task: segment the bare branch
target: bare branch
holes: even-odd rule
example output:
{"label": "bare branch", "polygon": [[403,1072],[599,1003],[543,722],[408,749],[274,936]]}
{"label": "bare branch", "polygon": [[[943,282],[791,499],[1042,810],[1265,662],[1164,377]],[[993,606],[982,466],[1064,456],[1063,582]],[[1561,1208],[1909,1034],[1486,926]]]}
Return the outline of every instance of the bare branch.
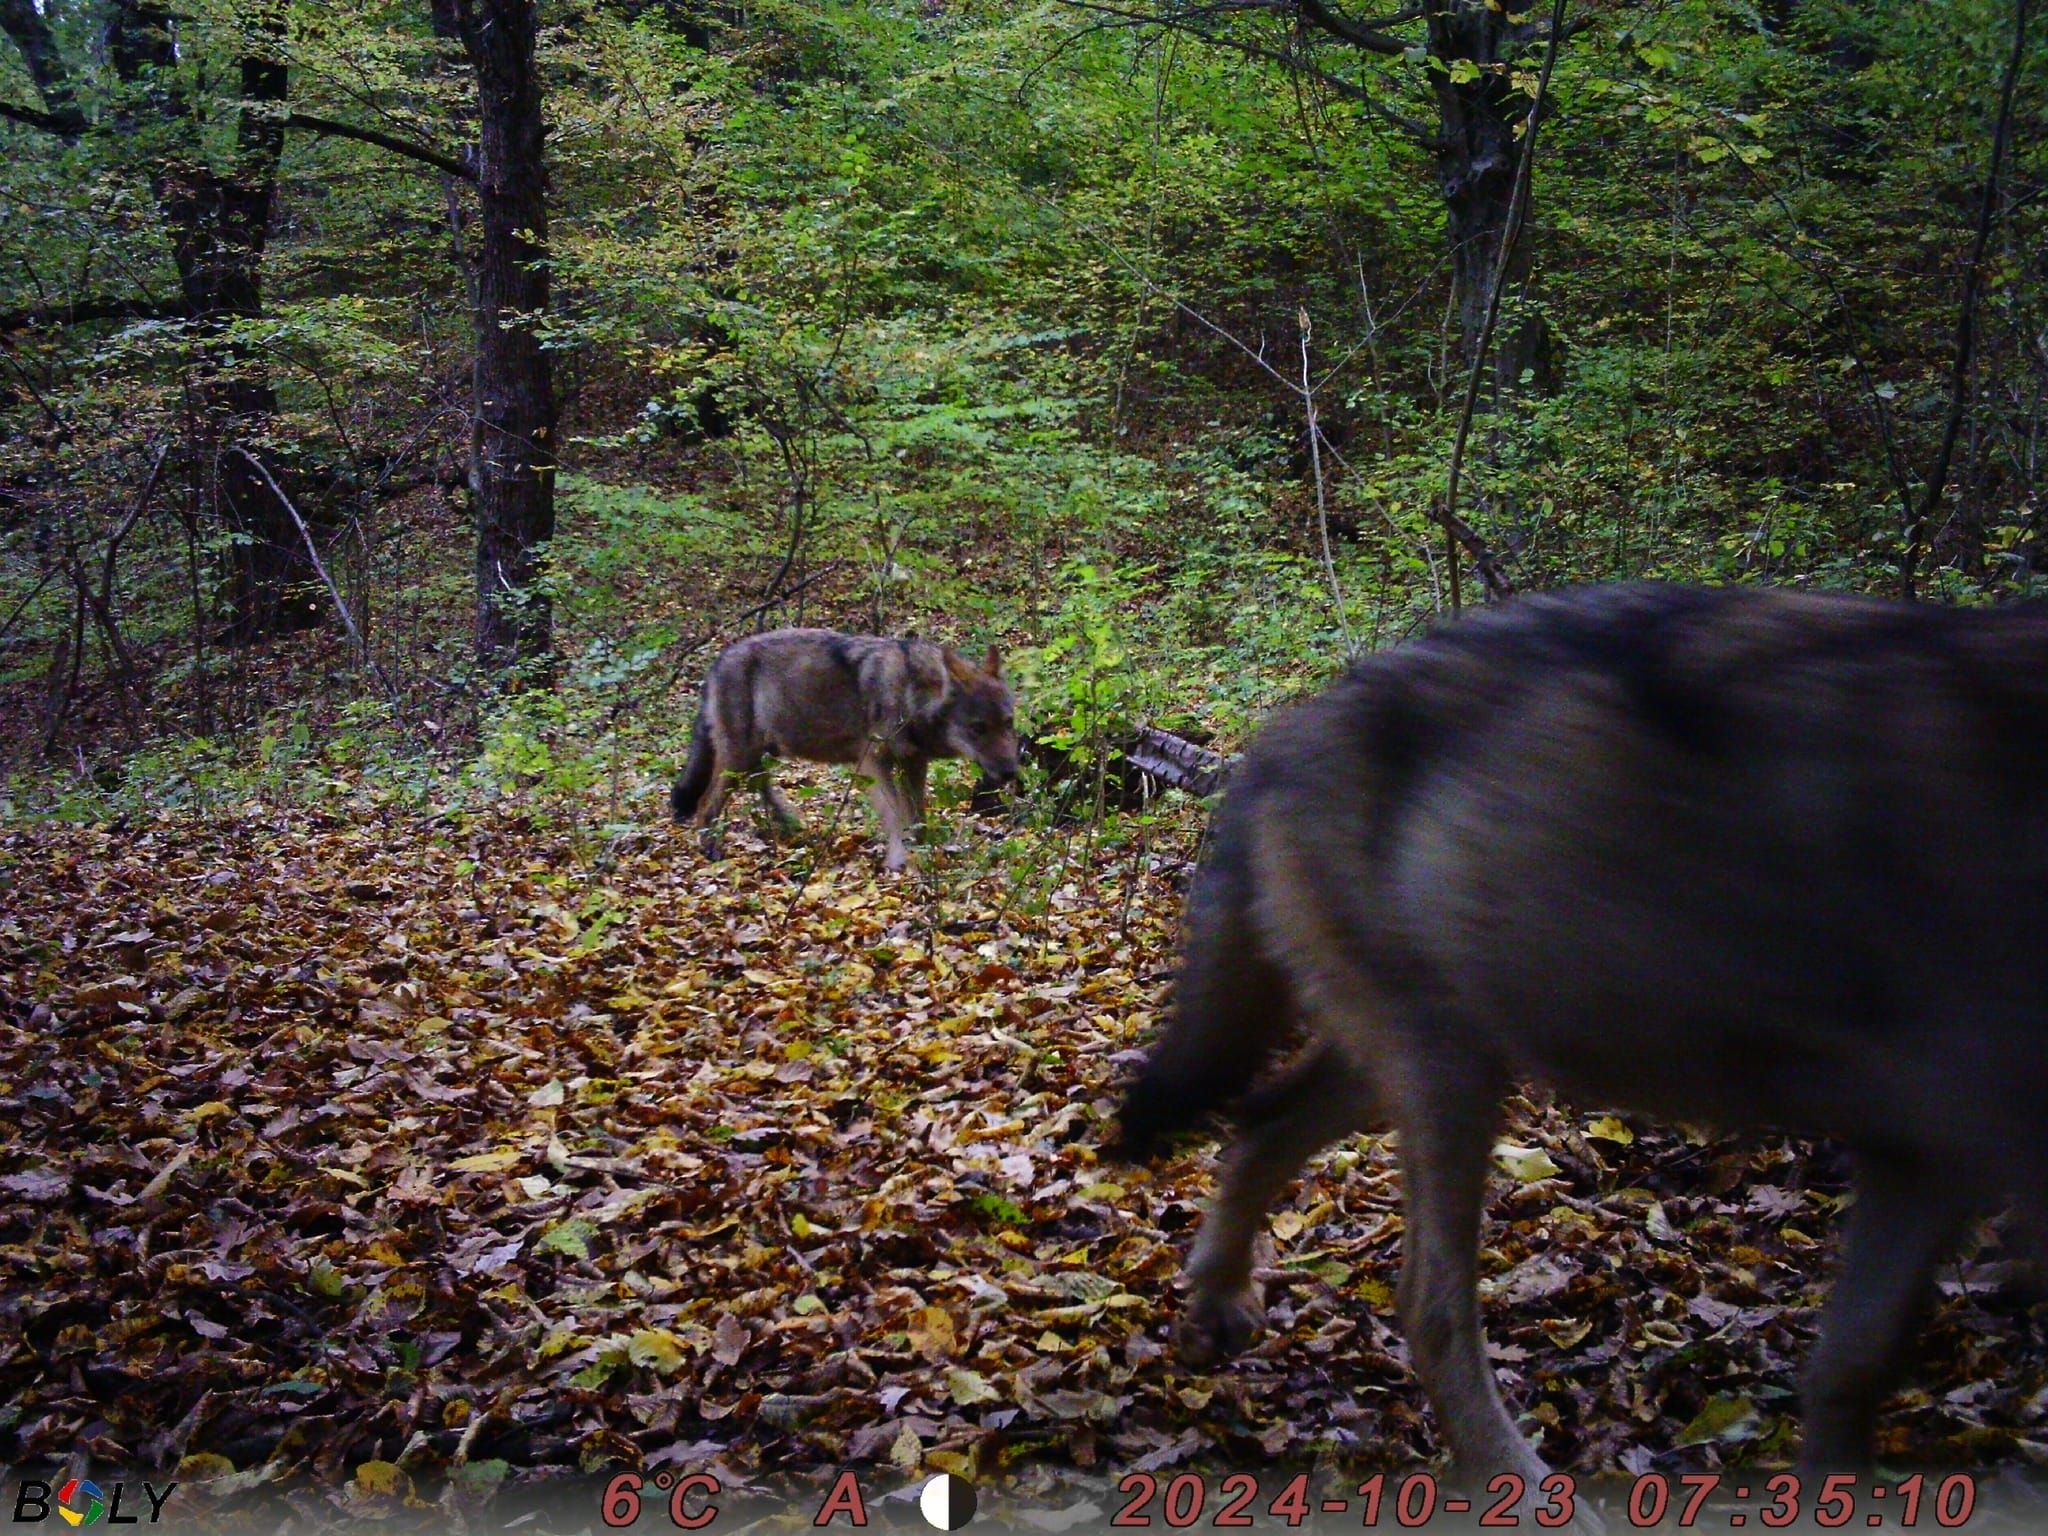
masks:
{"label": "bare branch", "polygon": [[[1385,55],[1402,55],[1410,45],[1372,26],[1352,21],[1331,9],[1319,0],[1294,0],[1294,8],[1301,18],[1332,36],[1362,50]],[[1390,18],[1392,23],[1420,19],[1424,13],[1419,9]]]}
{"label": "bare branch", "polygon": [[187,318],[191,311],[183,300],[161,301],[146,298],[103,295],[65,305],[35,307],[0,313],[0,337],[31,327],[59,327],[113,319],[164,319]]}
{"label": "bare branch", "polygon": [[[1307,75],[1333,91],[1364,106],[1384,121],[1427,146],[1434,146],[1438,135],[1427,125],[1390,108],[1364,87],[1310,64],[1298,54],[1267,47],[1210,27],[1209,23],[1234,15],[1252,12],[1303,20],[1296,0],[1217,0],[1211,4],[1133,8],[1097,0],[1064,0],[1071,8],[1089,12],[1129,27],[1150,27],[1181,32],[1243,55]],[[1391,50],[1366,45],[1318,23],[1318,30],[1370,52],[1383,53]],[[1390,37],[1393,53],[1405,52],[1407,46]],[[1387,19],[1389,24],[1414,18],[1404,13]]]}
{"label": "bare branch", "polygon": [[337,586],[321,558],[310,528],[262,461],[238,444],[229,449],[251,465],[261,477],[278,503],[289,515],[301,534],[312,566],[329,593],[364,666],[389,695],[396,715],[403,719],[403,702],[398,692],[370,652],[366,642]]}
{"label": "bare branch", "polygon": [[1322,438],[1310,364],[1311,324],[1305,304],[1297,311],[1301,354],[1301,396],[1306,417],[1315,489],[1321,555],[1347,657],[1356,653],[1345,601],[1331,549],[1325,482],[1321,453]]}
{"label": "bare branch", "polygon": [[1410,136],[1424,146],[1434,150],[1442,136],[1427,124],[1387,106],[1371,93],[1355,83],[1305,62],[1299,57],[1237,39],[1202,33],[1204,40],[1214,45],[1227,47],[1248,57],[1274,63],[1303,75],[1350,101],[1360,104],[1389,125]]}
{"label": "bare branch", "polygon": [[439,170],[450,176],[474,183],[478,177],[474,166],[464,158],[379,130],[301,112],[292,112],[285,119],[285,125],[325,136],[349,139],[372,145]]}
{"label": "bare branch", "polygon": [[0,105],[0,115],[54,134],[71,143],[79,139],[89,124],[77,104],[71,77],[60,55],[47,17],[35,0],[0,0],[0,29],[14,42],[46,111]]}
{"label": "bare branch", "polygon": [[11,120],[69,140],[76,138],[79,130],[54,113],[0,102],[0,119]]}

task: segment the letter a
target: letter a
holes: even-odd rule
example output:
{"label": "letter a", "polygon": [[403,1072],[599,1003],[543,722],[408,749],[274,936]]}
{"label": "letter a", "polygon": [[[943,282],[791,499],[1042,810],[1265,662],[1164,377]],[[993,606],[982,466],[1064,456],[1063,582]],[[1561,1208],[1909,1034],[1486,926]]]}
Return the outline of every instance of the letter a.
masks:
{"label": "letter a", "polygon": [[834,1516],[842,1513],[849,1516],[851,1525],[857,1528],[866,1528],[868,1520],[857,1479],[854,1473],[849,1470],[840,1473],[830,1493],[821,1506],[813,1522],[813,1526],[826,1526]]}

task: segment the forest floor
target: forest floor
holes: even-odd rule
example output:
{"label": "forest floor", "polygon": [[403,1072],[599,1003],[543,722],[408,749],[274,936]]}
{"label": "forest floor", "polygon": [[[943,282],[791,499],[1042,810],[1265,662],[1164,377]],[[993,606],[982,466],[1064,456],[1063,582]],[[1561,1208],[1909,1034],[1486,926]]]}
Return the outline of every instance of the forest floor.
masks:
{"label": "forest floor", "polygon": [[[1214,1173],[1206,1147],[1142,1169],[1099,1158],[1118,1083],[1157,1023],[1198,816],[1185,804],[1103,838],[941,813],[954,842],[917,877],[879,876],[865,811],[820,777],[802,842],[771,849],[737,826],[718,865],[658,818],[658,784],[639,782],[624,826],[607,803],[438,815],[392,807],[341,781],[325,805],[254,801],[210,814],[96,825],[18,822],[0,834],[0,1340],[0,1461],[172,1469],[194,1489],[295,1488],[344,1512],[618,1469],[713,1469],[731,1488],[864,1467],[899,1483],[943,1469],[995,1482],[1223,1466],[1411,1467],[1437,1450],[1391,1309],[1401,1226],[1394,1149],[1365,1137],[1326,1156],[1275,1217],[1264,1283],[1273,1329],[1245,1358],[1211,1374],[1183,1369],[1168,1346],[1179,1262]],[[1784,1461],[1792,1444],[1794,1365],[1810,1338],[1845,1185],[1841,1158],[1772,1139],[1716,1140],[1635,1119],[1517,1100],[1504,1136],[1483,1265],[1493,1356],[1552,1464],[1635,1472]],[[1944,1279],[1912,1382],[1880,1430],[1887,1462],[2048,1461],[2048,1349],[2041,1316],[1990,1225]]]}

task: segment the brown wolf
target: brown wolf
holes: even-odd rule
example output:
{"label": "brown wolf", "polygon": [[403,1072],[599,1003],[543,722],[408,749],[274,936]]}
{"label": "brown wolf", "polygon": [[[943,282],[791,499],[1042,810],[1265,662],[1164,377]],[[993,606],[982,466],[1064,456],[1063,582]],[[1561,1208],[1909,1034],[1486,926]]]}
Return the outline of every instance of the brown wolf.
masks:
{"label": "brown wolf", "polygon": [[1571,1100],[1735,1127],[1770,1126],[1841,1137],[1859,1165],[1845,1257],[1803,1387],[1808,1469],[1856,1469],[1940,1255],[1968,1218],[2011,1200],[2041,1233],[2048,1183],[2048,608],[1964,611],[1774,591],[1636,586],[1520,598],[1353,667],[1335,686],[1270,723],[1229,785],[1212,851],[1192,890],[1173,1018],[1123,1102],[1124,1146],[1135,1153],[1238,1097],[1299,1029],[1307,1043],[1236,1110],[1240,1134],[1187,1267],[1193,1286],[1181,1346],[1197,1362],[1239,1347],[1257,1327],[1250,1253],[1266,1208],[1318,1148],[1377,1122],[1397,1128],[1407,1213],[1398,1306],[1416,1370],[1463,1471],[1540,1480],[1544,1468],[1504,1407],[1485,1356],[1475,1282],[1484,1188],[1499,1099],[1517,1081],[1547,1081]]}
{"label": "brown wolf", "polygon": [[685,768],[671,791],[675,818],[699,828],[707,856],[720,856],[714,826],[734,774],[755,782],[774,821],[791,830],[800,823],[775,786],[765,760],[770,755],[853,765],[864,778],[887,843],[886,867],[893,872],[905,865],[904,835],[924,822],[926,769],[932,758],[970,758],[998,783],[1013,781],[1019,770],[1012,697],[1002,677],[1000,652],[991,645],[980,667],[964,661],[951,647],[920,639],[892,639],[805,628],[774,631],[743,639],[722,651],[707,676]]}

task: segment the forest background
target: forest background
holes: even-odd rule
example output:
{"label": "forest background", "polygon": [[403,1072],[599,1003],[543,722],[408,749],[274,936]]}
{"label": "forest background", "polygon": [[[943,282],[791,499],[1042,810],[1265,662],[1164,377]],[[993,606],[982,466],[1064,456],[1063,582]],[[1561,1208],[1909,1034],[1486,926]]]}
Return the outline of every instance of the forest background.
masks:
{"label": "forest background", "polygon": [[[629,1464],[685,1440],[734,1466],[869,1457],[902,1466],[1432,1444],[1385,1322],[1391,1161],[1353,1150],[1280,1226],[1315,1378],[1283,1350],[1235,1387],[1189,1386],[1152,1342],[1201,1165],[1115,1184],[1091,1160],[1113,1073],[1152,1024],[1200,806],[1127,803],[1117,751],[1144,722],[1230,752],[1269,706],[1452,609],[1577,580],[1774,581],[1977,605],[2040,586],[2048,349],[2048,37],[2026,0],[1586,0],[1340,8],[1317,0],[827,3],[0,0],[0,789],[11,1136],[0,1181],[21,1332],[0,1427],[22,1457],[92,1452],[238,1478]],[[1774,1454],[1785,1334],[1803,1328],[1839,1185],[1794,1157],[1523,1105],[1494,1313],[1559,1455]],[[660,822],[702,670],[720,642],[788,622],[1002,644],[1036,754],[1022,795],[973,814],[964,777],[939,786],[947,842],[917,881],[878,883],[842,774],[806,778],[807,837],[710,866]],[[1988,1359],[1964,1288],[1948,1384],[1894,1426],[1903,1443],[1986,1456],[2038,1441],[2041,1373]],[[1530,1213],[1577,1202],[1586,1246],[1656,1244],[1692,1287],[1566,1286]],[[1381,1417],[1369,1435],[1333,1408],[1364,1373]],[[969,1251],[1006,1286],[1007,1315],[970,1282]]]}

